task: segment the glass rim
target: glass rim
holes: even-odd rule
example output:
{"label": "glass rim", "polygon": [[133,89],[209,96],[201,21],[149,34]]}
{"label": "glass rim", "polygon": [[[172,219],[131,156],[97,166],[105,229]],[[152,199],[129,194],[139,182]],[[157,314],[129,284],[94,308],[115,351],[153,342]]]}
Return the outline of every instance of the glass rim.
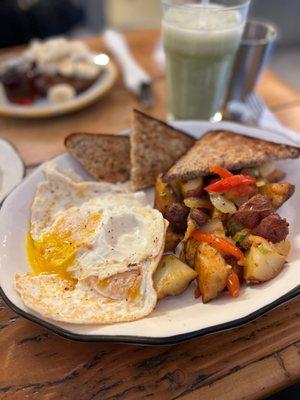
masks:
{"label": "glass rim", "polygon": [[265,27],[270,35],[269,37],[266,36],[265,38],[257,39],[244,38],[242,37],[241,41],[241,45],[246,46],[253,46],[266,45],[273,42],[278,36],[278,30],[276,26],[272,23],[270,22],[250,19],[246,21],[246,25],[248,24]]}
{"label": "glass rim", "polygon": [[[216,11],[220,11],[237,10],[245,7],[249,5],[251,1],[252,0],[242,0],[243,2],[242,4],[229,6],[222,6],[218,4],[215,4],[214,10]],[[161,4],[167,6],[173,7],[174,8],[189,9],[191,8],[191,4],[195,4],[193,3],[179,4],[172,4],[173,0],[161,0]],[[210,4],[213,4],[213,2],[209,4],[208,5],[208,6],[202,4],[202,8],[207,8],[208,10]]]}

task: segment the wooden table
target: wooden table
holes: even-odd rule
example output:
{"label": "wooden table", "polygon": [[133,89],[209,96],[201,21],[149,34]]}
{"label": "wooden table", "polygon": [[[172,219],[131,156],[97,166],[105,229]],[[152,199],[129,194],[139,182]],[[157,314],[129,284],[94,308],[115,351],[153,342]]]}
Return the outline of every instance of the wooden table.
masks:
{"label": "wooden table", "polygon": [[[208,336],[179,345],[159,347],[147,347],[112,344],[93,344],[72,342],[62,338],[16,315],[4,303],[0,302],[0,352],[1,356],[0,373],[0,399],[90,400],[157,399],[211,400],[256,399],[265,397],[297,381],[300,375],[300,299],[298,298],[272,311],[260,318],[240,328]],[[64,151],[63,138],[72,131],[87,131],[112,132],[129,126],[131,109],[140,105],[127,91],[119,80],[110,94],[90,107],[72,115],[39,121],[16,120],[0,118],[0,136],[8,139],[17,147],[28,167]],[[259,92],[279,119],[288,127],[300,131],[300,93],[288,87],[268,70],[259,84]],[[164,77],[150,58],[159,34],[156,30],[128,33],[128,39],[135,56],[153,77],[156,102],[151,112],[158,117],[165,117]],[[101,39],[93,38],[87,41],[97,51],[104,50]]]}

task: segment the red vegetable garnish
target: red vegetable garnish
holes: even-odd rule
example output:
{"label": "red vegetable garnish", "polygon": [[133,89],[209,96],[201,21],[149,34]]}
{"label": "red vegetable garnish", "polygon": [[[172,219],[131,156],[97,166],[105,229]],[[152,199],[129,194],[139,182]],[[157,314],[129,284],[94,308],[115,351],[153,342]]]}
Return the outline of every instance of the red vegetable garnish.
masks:
{"label": "red vegetable garnish", "polygon": [[250,176],[237,175],[233,175],[228,177],[227,177],[220,180],[205,187],[204,189],[209,192],[225,192],[231,189],[238,187],[242,185],[250,185],[254,183],[256,179]]}
{"label": "red vegetable garnish", "polygon": [[192,237],[200,242],[204,242],[209,244],[213,247],[217,249],[222,250],[224,253],[232,255],[238,259],[240,259],[244,258],[244,255],[242,251],[237,247],[226,239],[215,235],[210,233],[204,232],[197,230],[196,230],[192,232],[191,237]]}
{"label": "red vegetable garnish", "polygon": [[214,178],[210,178],[209,181],[209,185],[214,183],[220,181],[220,178],[212,177]]}
{"label": "red vegetable garnish", "polygon": [[10,102],[20,105],[25,105],[23,106],[30,105],[33,101],[34,100],[28,97],[26,97],[20,98],[16,97],[9,100],[12,101]]}
{"label": "red vegetable garnish", "polygon": [[220,176],[222,178],[224,178],[229,177],[234,175],[228,170],[222,167],[214,166],[216,167],[211,167],[210,170],[213,173]]}
{"label": "red vegetable garnish", "polygon": [[249,193],[253,193],[253,185],[246,185],[246,184],[232,189],[226,192],[227,196],[229,199],[234,198],[239,198],[251,194]]}
{"label": "red vegetable garnish", "polygon": [[229,275],[227,279],[227,288],[229,292],[232,297],[237,297],[239,296],[240,284],[238,276],[236,273],[237,272],[232,271]]}

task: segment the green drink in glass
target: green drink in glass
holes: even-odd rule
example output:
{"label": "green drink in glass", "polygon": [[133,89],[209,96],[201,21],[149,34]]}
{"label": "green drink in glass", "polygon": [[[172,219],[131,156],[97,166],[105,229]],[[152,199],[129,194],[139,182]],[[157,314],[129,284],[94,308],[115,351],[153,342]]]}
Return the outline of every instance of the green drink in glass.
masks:
{"label": "green drink in glass", "polygon": [[163,10],[162,29],[163,43],[166,56],[167,89],[168,103],[168,114],[170,119],[182,120],[187,119],[213,119],[216,114],[224,105],[235,56],[241,40],[249,4],[249,0],[217,0],[213,2],[206,1],[180,0],[162,0]]}

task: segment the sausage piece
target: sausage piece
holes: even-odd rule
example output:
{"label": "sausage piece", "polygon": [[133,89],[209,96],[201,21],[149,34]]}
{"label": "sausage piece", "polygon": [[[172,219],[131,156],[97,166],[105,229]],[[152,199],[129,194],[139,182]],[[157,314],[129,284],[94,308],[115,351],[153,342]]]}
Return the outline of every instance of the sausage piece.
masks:
{"label": "sausage piece", "polygon": [[190,217],[191,218],[195,221],[198,226],[204,225],[208,220],[208,216],[201,210],[199,208],[195,208],[191,210]]}
{"label": "sausage piece", "polygon": [[246,227],[251,229],[258,225],[262,219],[273,213],[274,213],[274,209],[270,201],[266,197],[261,194],[257,194],[249,199],[246,203],[242,204],[234,215],[236,219]]}
{"label": "sausage piece", "polygon": [[255,235],[260,236],[274,243],[282,242],[287,236],[289,232],[288,226],[289,226],[286,220],[282,218],[277,214],[273,213],[264,218],[252,231],[252,234]]}
{"label": "sausage piece", "polygon": [[163,213],[164,217],[168,220],[170,224],[170,228],[176,233],[183,233],[186,231],[187,227],[187,218],[189,214],[189,210],[190,210],[188,207],[181,203],[173,203],[173,204],[165,206],[164,212]]}

